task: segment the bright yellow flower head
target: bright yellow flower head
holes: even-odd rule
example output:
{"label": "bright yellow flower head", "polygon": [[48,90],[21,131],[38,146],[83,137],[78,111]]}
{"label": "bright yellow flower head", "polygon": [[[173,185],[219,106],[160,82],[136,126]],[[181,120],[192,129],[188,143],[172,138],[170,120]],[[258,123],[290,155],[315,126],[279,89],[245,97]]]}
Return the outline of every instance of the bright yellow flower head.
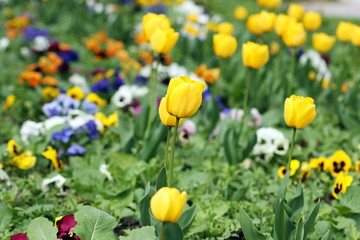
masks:
{"label": "bright yellow flower head", "polygon": [[243,64],[247,67],[255,69],[257,69],[263,66],[268,62],[269,58],[269,49],[267,45],[260,45],[256,43],[252,42],[248,42],[243,44],[242,49]]}
{"label": "bright yellow flower head", "polygon": [[67,95],[72,98],[78,100],[82,100],[84,98],[84,94],[80,88],[81,87],[76,86],[72,88],[67,91]]}
{"label": "bright yellow flower head", "polygon": [[314,158],[310,159],[310,166],[311,168],[315,168],[320,171],[327,171],[329,167],[328,164],[329,166],[328,162],[329,162],[327,158],[323,157],[318,157],[320,158]]}
{"label": "bright yellow flower head", "polygon": [[86,98],[89,102],[95,103],[97,105],[102,107],[106,106],[107,101],[101,98],[95,93],[89,93]]}
{"label": "bright yellow flower head", "polygon": [[272,32],[275,26],[276,18],[277,18],[276,14],[272,12],[268,12],[263,10],[263,11],[260,12],[260,18],[262,22],[262,27],[264,32]]}
{"label": "bright yellow flower head", "polygon": [[304,12],[304,10],[303,6],[302,6],[298,4],[290,4],[290,5],[287,12],[289,16],[293,17],[298,21],[300,20]]}
{"label": "bright yellow flower head", "polygon": [[118,126],[118,120],[117,111],[116,111],[112,114],[110,114],[107,118],[104,113],[100,112],[96,113],[94,116],[94,118],[98,119],[102,123],[105,128],[105,130],[110,127],[113,126]]}
{"label": "bright yellow flower head", "polygon": [[139,4],[147,6],[152,6],[157,4],[161,1],[159,0],[136,0]]}
{"label": "bright yellow flower head", "polygon": [[238,20],[242,21],[246,19],[248,15],[248,11],[245,7],[241,6],[239,6],[235,8],[234,12],[234,16],[236,20]]}
{"label": "bright yellow flower head", "polygon": [[[159,113],[160,119],[163,125],[170,127],[174,127],[175,126],[176,118],[168,113],[166,107],[166,99],[167,98],[163,97],[160,103],[159,109]],[[181,118],[179,122],[179,125],[180,127],[184,120],[184,118]]]}
{"label": "bright yellow flower head", "polygon": [[317,30],[321,27],[322,23],[322,18],[321,14],[317,12],[310,11],[306,13],[305,14],[303,18],[303,23],[306,30],[311,31],[315,31]]}
{"label": "bright yellow flower head", "polygon": [[282,35],[289,25],[293,23],[296,23],[296,19],[287,15],[283,14],[279,14],[276,19],[275,24],[275,31],[277,35],[282,36]]}
{"label": "bright yellow flower head", "polygon": [[307,35],[303,25],[302,23],[298,23],[290,22],[286,29],[284,31],[282,35],[282,38],[285,44],[289,47],[298,47],[304,44],[306,40]]}
{"label": "bright yellow flower head", "polygon": [[359,173],[360,171],[360,161],[357,161],[355,165],[356,174],[357,173]]}
{"label": "bright yellow flower head", "polygon": [[55,169],[59,172],[60,172],[63,166],[63,161],[57,157],[57,153],[56,149],[55,149],[50,146],[48,146],[46,151],[42,153],[42,157],[43,156],[51,161]]}
{"label": "bright yellow flower head", "polygon": [[300,179],[303,184],[310,176],[311,174],[311,168],[309,163],[307,162],[302,162],[301,164],[301,168]]}
{"label": "bright yellow flower head", "polygon": [[341,21],[338,25],[337,29],[336,30],[336,34],[337,38],[343,42],[350,42],[353,35],[353,29],[355,26],[355,25],[349,22],[345,22]]}
{"label": "bright yellow flower head", "polygon": [[285,100],[284,113],[285,123],[286,121],[287,126],[299,129],[301,129],[305,127],[313,121],[316,116],[315,106],[314,101],[311,97],[306,97],[306,98],[299,96],[293,95]]}
{"label": "bright yellow flower head", "polygon": [[213,45],[214,51],[216,55],[222,58],[228,58],[232,56],[235,52],[237,48],[237,42],[236,38],[230,35],[222,34],[215,34],[213,37]]}
{"label": "bright yellow flower head", "polygon": [[18,145],[15,141],[16,140],[10,140],[8,143],[8,150],[10,154],[10,156],[15,156],[20,154],[19,146]]}
{"label": "bright yellow flower head", "polygon": [[346,152],[342,150],[337,150],[329,159],[328,166],[330,171],[333,176],[337,176],[343,170],[346,175],[352,167],[352,163],[350,158],[346,153]]}
{"label": "bright yellow flower head", "polygon": [[315,49],[316,50],[321,53],[326,53],[330,51],[334,44],[336,40],[336,38],[332,36],[330,36],[325,33],[317,33],[313,34],[313,45]]}
{"label": "bright yellow flower head", "polygon": [[161,222],[165,222],[176,223],[181,216],[186,202],[187,194],[185,191],[180,193],[179,189],[173,188],[163,187],[157,191],[150,201],[150,205],[151,211],[153,215],[157,220]]}
{"label": "bright yellow flower head", "polygon": [[232,35],[234,32],[234,25],[228,22],[224,22],[219,24],[218,25],[217,29],[220,34],[225,34]]}
{"label": "bright yellow flower head", "polygon": [[261,7],[273,9],[275,9],[281,6],[282,2],[282,0],[257,0],[257,4]]}
{"label": "bright yellow flower head", "polygon": [[151,13],[147,13],[143,18],[142,22],[143,32],[143,36],[146,41],[149,42],[153,33],[158,29],[156,28],[165,29],[170,28],[171,25],[169,19],[163,14],[158,15],[158,14]]}
{"label": "bright yellow flower head", "polygon": [[23,170],[27,170],[31,168],[35,165],[36,161],[36,157],[32,156],[32,153],[28,151],[25,152],[15,156],[10,160],[10,163],[18,168]]}
{"label": "bright yellow flower head", "polygon": [[178,118],[186,118],[190,117],[195,114],[201,105],[202,101],[202,94],[205,87],[205,83],[203,82],[191,80],[188,76],[182,76],[180,77],[172,78],[170,81],[165,98],[166,98],[166,108],[169,114]]}
{"label": "bright yellow flower head", "polygon": [[0,163],[0,169],[4,168],[3,167],[3,164]]}
{"label": "bright yellow flower head", "polygon": [[246,24],[248,31],[255,35],[261,35],[265,33],[263,26],[264,22],[263,23],[263,19],[259,13],[257,14],[253,14],[248,17]]}
{"label": "bright yellow flower head", "polygon": [[353,45],[359,47],[360,47],[360,26],[354,26],[353,33],[351,40]]}
{"label": "bright yellow flower head", "polygon": [[9,95],[9,97],[8,95],[5,101],[5,103],[2,107],[5,112],[15,101],[16,99],[17,98],[13,95]]}
{"label": "bright yellow flower head", "polygon": [[179,36],[179,32],[175,32],[173,28],[169,28],[163,29],[158,27],[153,33],[150,38],[150,43],[152,48],[155,52],[165,54],[169,54],[170,52],[173,48],[178,40]]}
{"label": "bright yellow flower head", "polygon": [[334,198],[339,199],[338,195],[340,192],[344,194],[345,194],[347,189],[351,184],[353,181],[353,177],[351,176],[345,176],[348,175],[343,173],[343,172],[340,172],[337,177],[335,181],[333,189],[332,194],[334,197]]}
{"label": "bright yellow flower head", "polygon": [[59,93],[60,95],[60,90],[57,88],[48,86],[43,89],[42,94],[46,100],[52,100],[58,97]]}
{"label": "bright yellow flower head", "polygon": [[64,217],[62,216],[58,216],[60,217],[56,217],[54,222],[54,226],[57,228],[59,226],[57,225],[59,221]]}
{"label": "bright yellow flower head", "polygon": [[[300,166],[300,162],[299,161],[294,159],[295,160],[291,160],[290,164],[290,168],[291,170],[290,176],[294,176],[296,174],[297,168],[298,170]],[[282,179],[283,179],[287,172],[287,170],[285,166],[283,166],[278,169],[278,176]]]}

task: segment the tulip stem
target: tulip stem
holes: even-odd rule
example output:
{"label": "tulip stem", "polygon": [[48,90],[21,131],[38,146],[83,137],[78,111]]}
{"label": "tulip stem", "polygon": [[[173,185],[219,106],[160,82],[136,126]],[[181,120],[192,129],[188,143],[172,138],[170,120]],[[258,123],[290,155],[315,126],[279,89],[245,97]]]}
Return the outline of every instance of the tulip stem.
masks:
{"label": "tulip stem", "polygon": [[171,127],[168,127],[168,132],[167,137],[166,148],[165,157],[164,166],[166,170],[168,158],[168,153],[169,145],[171,134]]}
{"label": "tulip stem", "polygon": [[179,118],[176,117],[175,129],[174,130],[172,146],[171,153],[170,165],[168,182],[168,186],[170,189],[172,181],[173,166],[174,160],[175,146],[177,134],[177,132],[179,124]]}
{"label": "tulip stem", "polygon": [[[356,47],[355,45],[356,50],[355,50],[356,52],[354,62],[353,78],[353,82],[355,83],[356,77],[356,73],[358,62],[359,51],[360,47]],[[342,86],[338,86],[339,88]]]}
{"label": "tulip stem", "polygon": [[240,140],[244,126],[245,120],[246,122],[247,108],[248,98],[250,86],[250,82],[252,77],[253,69],[249,68],[248,69],[248,73],[246,86],[245,99],[244,97],[243,110],[244,112],[241,120],[241,124],[239,134],[239,140]]}
{"label": "tulip stem", "polygon": [[295,48],[291,48],[291,64],[290,75],[288,88],[286,92],[286,96],[284,97],[286,97],[291,93],[292,89],[292,87],[294,79],[295,66],[296,56],[296,50]]}
{"label": "tulip stem", "polygon": [[289,160],[288,158],[287,168],[286,168],[289,172],[290,168],[290,166],[292,158],[294,145],[296,132],[296,128],[293,128],[293,134],[292,139],[291,146],[289,154]]}
{"label": "tulip stem", "polygon": [[221,59],[220,57],[220,61],[219,65],[220,69],[220,74],[219,78],[214,81],[216,81],[215,86],[213,93],[212,99],[213,97],[213,102],[215,102],[214,99],[215,101],[218,92],[220,88],[220,82],[222,79],[223,62],[223,61],[222,57]]}
{"label": "tulip stem", "polygon": [[162,225],[160,237],[160,240],[163,240],[165,231],[165,222],[163,222]]}
{"label": "tulip stem", "polygon": [[157,76],[158,69],[160,61],[160,54],[158,57],[157,63],[155,69],[152,64],[150,79],[152,84],[151,93],[149,110],[147,126],[145,134],[145,139],[147,139],[150,135],[152,119],[154,105],[156,94]]}

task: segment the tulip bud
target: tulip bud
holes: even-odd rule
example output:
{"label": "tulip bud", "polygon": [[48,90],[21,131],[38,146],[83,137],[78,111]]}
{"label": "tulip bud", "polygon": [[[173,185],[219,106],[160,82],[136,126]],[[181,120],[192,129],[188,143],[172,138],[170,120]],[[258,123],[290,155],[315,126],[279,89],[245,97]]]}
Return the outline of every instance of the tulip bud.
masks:
{"label": "tulip bud", "polygon": [[166,96],[165,95],[166,101],[166,108],[169,114],[178,118],[186,118],[190,117],[195,114],[198,109],[201,105],[202,101],[202,94],[205,87],[205,83],[203,82],[191,80],[188,76],[182,76],[180,77],[172,78],[169,84]]}
{"label": "tulip bud", "polygon": [[262,23],[262,27],[264,32],[272,32],[274,28],[276,20],[276,14],[274,13],[265,11],[261,11],[260,14],[261,21]]}
{"label": "tulip bud", "polygon": [[275,30],[277,35],[282,36],[283,32],[287,29],[288,25],[293,24],[291,23],[296,23],[296,19],[293,18],[288,16],[288,15],[283,14],[279,14],[275,22]]}
{"label": "tulip bud", "polygon": [[343,42],[350,42],[353,35],[353,29],[355,25],[349,22],[345,22],[341,21],[338,25],[337,29],[336,30],[336,34],[337,38]]}
{"label": "tulip bud", "polygon": [[156,30],[158,28],[165,29],[170,28],[171,25],[169,20],[165,15],[161,14],[160,15],[152,13],[148,13],[143,17],[142,24],[143,29],[142,32],[143,36],[146,41],[150,41],[152,35]]}
{"label": "tulip bud", "polygon": [[236,20],[240,20],[241,21],[246,19],[248,15],[248,10],[244,7],[241,6],[237,7],[234,11],[234,16]]}
{"label": "tulip bud", "polygon": [[225,34],[229,35],[233,34],[234,30],[234,28],[233,24],[232,24],[228,22],[224,22],[219,24],[218,23],[218,27],[217,29],[220,34]]}
{"label": "tulip bud", "polygon": [[354,26],[353,35],[352,34],[352,39],[351,39],[354,46],[360,47],[360,26]]}
{"label": "tulip bud", "polygon": [[250,68],[257,69],[263,66],[268,62],[269,58],[269,49],[267,45],[260,45],[256,43],[252,42],[248,42],[245,44],[243,44],[242,49],[243,62],[245,66]]}
{"label": "tulip bud", "polygon": [[305,127],[311,123],[314,119],[316,116],[315,106],[314,101],[311,97],[307,97],[305,98],[300,96],[292,95],[291,97],[286,99],[284,109],[284,116],[287,126],[292,127],[299,129],[301,129]]}
{"label": "tulip bud", "polygon": [[306,30],[311,31],[315,31],[319,29],[321,27],[322,23],[322,18],[320,13],[310,11],[305,14],[303,18],[303,23]]}
{"label": "tulip bud", "polygon": [[263,26],[262,17],[259,15],[261,14],[253,14],[248,17],[246,24],[248,31],[255,35],[261,35],[265,33]]}
{"label": "tulip bud", "polygon": [[165,29],[157,28],[151,36],[150,41],[151,46],[154,51],[158,53],[167,54],[169,54],[175,45],[179,37],[179,33],[175,32],[173,28],[169,28]]}
{"label": "tulip bud", "polygon": [[336,40],[336,38],[332,36],[330,36],[324,33],[316,33],[318,34],[313,34],[313,45],[315,49],[316,50],[321,53],[326,53],[331,50]]}
{"label": "tulip bud", "polygon": [[294,18],[298,21],[300,20],[303,14],[304,10],[304,9],[301,5],[297,4],[290,4],[290,5],[287,12],[289,16]]}
{"label": "tulip bud", "polygon": [[235,52],[237,48],[237,42],[236,38],[230,35],[222,34],[215,34],[213,37],[213,46],[215,54],[220,57],[224,58],[228,58],[232,56]]}
{"label": "tulip bud", "polygon": [[165,222],[176,223],[181,216],[186,202],[187,194],[185,191],[181,193],[178,189],[174,188],[163,187],[157,191],[150,201],[150,206],[152,214],[157,220],[161,222]]}
{"label": "tulip bud", "polygon": [[[166,107],[166,99],[164,96],[161,100],[159,108],[159,113],[160,119],[163,125],[170,127],[174,127],[176,122],[176,117],[173,116],[168,113]],[[179,125],[180,127],[184,120],[184,119],[183,118],[179,120]]]}
{"label": "tulip bud", "polygon": [[283,33],[282,38],[285,44],[289,47],[298,47],[304,44],[306,40],[307,35],[302,23],[292,23],[291,25],[290,23]]}

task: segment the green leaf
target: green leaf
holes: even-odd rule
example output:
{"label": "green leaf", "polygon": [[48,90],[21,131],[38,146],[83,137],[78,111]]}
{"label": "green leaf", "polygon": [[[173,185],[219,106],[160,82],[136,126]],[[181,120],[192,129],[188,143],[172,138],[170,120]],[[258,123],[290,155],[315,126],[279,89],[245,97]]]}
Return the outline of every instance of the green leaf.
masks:
{"label": "green leaf", "polygon": [[[291,209],[291,213],[288,211],[287,212],[288,215],[291,220],[293,221],[298,217],[302,210],[304,206],[304,197],[301,184],[300,181],[297,188],[297,194],[293,199],[289,200],[287,204],[290,208]],[[288,210],[287,208],[285,206],[285,210]]]}
{"label": "green leaf", "polygon": [[111,240],[115,239],[115,237],[113,229],[116,227],[117,223],[116,219],[105,212],[90,206],[84,206],[79,209],[75,214],[75,219],[77,224],[73,230],[81,239],[92,240]]}
{"label": "green leaf", "polygon": [[340,212],[343,214],[354,213],[360,213],[360,197],[359,193],[360,191],[360,187],[358,186],[350,186],[352,187],[348,188],[346,193],[344,194],[339,194],[339,205],[344,208],[344,210]]}
{"label": "green leaf", "polygon": [[119,240],[157,240],[157,238],[155,234],[155,228],[152,226],[146,226],[144,227],[130,231],[130,234],[126,237],[120,236]]}
{"label": "green leaf", "polygon": [[178,224],[179,224],[183,232],[183,235],[185,235],[188,230],[191,226],[196,216],[197,212],[196,206],[193,206],[193,207],[183,212],[179,220],[178,219]]}
{"label": "green leaf", "polygon": [[320,239],[322,240],[331,240],[331,236],[330,231],[329,229],[326,234]]}
{"label": "green leaf", "polygon": [[243,208],[240,208],[240,213],[239,211],[240,216],[240,220],[241,228],[244,234],[245,238],[245,239],[250,240],[256,239],[257,240],[264,240],[267,238],[262,234],[260,233],[254,225],[252,221],[245,211],[244,212]]}
{"label": "green leaf", "polygon": [[304,238],[305,240],[307,236],[310,232],[315,222],[317,216],[319,212],[320,206],[320,199],[312,211],[310,215],[306,221],[304,225]]}
{"label": "green leaf", "polygon": [[249,154],[250,153],[257,142],[257,135],[255,131],[253,132],[248,136],[248,140],[246,148],[243,151],[242,158],[241,160],[245,159]]}
{"label": "green leaf", "polygon": [[278,240],[285,240],[285,218],[284,201],[284,197],[280,202],[276,210],[275,215],[275,223],[274,221],[275,227],[274,225],[276,235]]}
{"label": "green leaf", "polygon": [[[183,233],[178,223],[166,223],[165,225],[165,229],[164,236],[163,240],[183,240]],[[157,235],[160,236],[161,231],[163,222],[158,222],[155,224],[155,228],[157,232]]]}
{"label": "green leaf", "polygon": [[[135,127],[134,132],[137,139],[142,139],[144,138],[144,134],[146,130],[149,113],[149,107],[150,97],[148,93],[143,100],[142,103],[142,110],[138,117],[136,118],[135,123]],[[147,102],[146,100],[147,98]]]}
{"label": "green leaf", "polygon": [[141,157],[144,161],[148,161],[155,153],[157,148],[162,140],[166,138],[168,129],[162,125],[159,125],[157,129],[156,129],[151,133],[149,138],[145,140],[143,148],[141,152]]}
{"label": "green leaf", "polygon": [[150,189],[150,182],[148,182],[148,183],[145,190],[145,194],[141,201],[139,202],[140,220],[140,224],[143,226],[149,226],[151,225],[150,212],[149,214],[150,204],[150,195],[149,197]]}
{"label": "green leaf", "polygon": [[157,178],[156,183],[156,190],[158,191],[160,188],[168,186],[167,185],[167,178],[166,171],[165,167],[163,167],[160,172]]}
{"label": "green leaf", "polygon": [[55,228],[52,222],[51,222],[47,219],[43,217],[39,217],[31,221],[28,227],[27,234],[29,240],[56,240],[57,236],[56,235],[58,231],[56,227]]}
{"label": "green leaf", "polygon": [[10,223],[13,216],[13,214],[9,207],[4,203],[0,203],[0,232],[4,231],[7,227],[8,224]]}
{"label": "green leaf", "polygon": [[301,217],[300,219],[297,226],[296,231],[295,240],[303,240],[304,238],[304,229],[303,220]]}
{"label": "green leaf", "polygon": [[285,193],[285,189],[287,185],[291,171],[287,171],[286,175],[284,177],[281,182],[281,184],[278,191],[278,195],[274,203],[273,208],[274,213],[276,213],[277,209],[281,199],[284,197]]}
{"label": "green leaf", "polygon": [[225,157],[229,164],[234,164],[236,161],[235,141],[234,137],[234,133],[232,129],[233,128],[228,128],[225,133],[224,140],[224,147]]}

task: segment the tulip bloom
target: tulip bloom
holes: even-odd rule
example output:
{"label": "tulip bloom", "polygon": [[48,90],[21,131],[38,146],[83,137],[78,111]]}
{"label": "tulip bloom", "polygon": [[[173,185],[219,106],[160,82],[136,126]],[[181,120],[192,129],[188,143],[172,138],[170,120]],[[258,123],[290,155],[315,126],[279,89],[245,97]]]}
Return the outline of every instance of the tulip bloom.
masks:
{"label": "tulip bloom", "polygon": [[353,34],[351,40],[353,45],[359,47],[360,47],[360,26],[354,26]]}
{"label": "tulip bloom", "polygon": [[320,13],[316,12],[314,12],[310,11],[305,14],[303,18],[303,23],[306,30],[311,31],[315,31],[319,29],[321,27],[322,23],[322,18]]}
{"label": "tulip bloom", "polygon": [[215,34],[213,37],[213,45],[214,51],[216,55],[222,58],[228,58],[232,56],[235,52],[237,48],[237,42],[236,38],[230,35],[222,34]]}
{"label": "tulip bloom", "polygon": [[336,34],[337,38],[343,42],[350,42],[353,35],[353,29],[355,25],[349,22],[345,22],[341,21],[338,25],[337,29],[336,30]]}
{"label": "tulip bloom", "polygon": [[317,34],[313,34],[313,45],[315,49],[316,50],[321,53],[326,53],[331,50],[336,40],[336,38],[332,36],[330,36],[324,33],[315,33]]}
{"label": "tulip bloom", "polygon": [[332,194],[334,197],[334,198],[339,199],[338,195],[340,192],[344,194],[345,194],[347,189],[351,184],[353,181],[353,177],[351,176],[347,176],[342,172],[340,172],[335,181],[333,189]]}
{"label": "tulip bloom", "polygon": [[293,17],[298,21],[300,20],[303,14],[304,10],[304,9],[301,5],[297,4],[290,4],[290,5],[287,12],[289,16]]}
{"label": "tulip bloom", "polygon": [[245,44],[243,44],[242,49],[243,62],[245,66],[250,68],[257,69],[263,66],[268,62],[269,58],[269,49],[267,45],[260,45],[253,42],[248,42]]}
{"label": "tulip bloom", "polygon": [[282,38],[285,44],[289,47],[298,47],[304,44],[306,40],[307,35],[303,25],[302,23],[290,23],[283,33]]}
{"label": "tulip bloom", "polygon": [[313,121],[316,116],[315,106],[314,101],[311,97],[307,97],[305,98],[300,96],[292,95],[291,97],[286,99],[285,103],[284,116],[287,126],[299,129],[301,129],[305,127]]}
{"label": "tulip bloom", "polygon": [[333,176],[337,176],[339,173],[343,171],[346,175],[352,167],[352,162],[350,158],[346,153],[346,152],[342,150],[337,150],[329,159],[328,166],[330,171]]}
{"label": "tulip bloom", "polygon": [[173,48],[178,40],[179,36],[179,32],[175,32],[173,28],[167,28],[165,29],[157,28],[152,35],[150,39],[150,43],[153,50],[158,53],[165,54],[169,54],[170,52]]}
{"label": "tulip bloom", "polygon": [[219,24],[218,25],[217,29],[220,34],[225,34],[229,35],[233,34],[234,30],[234,28],[233,24],[232,24],[228,22],[224,22]]}
{"label": "tulip bloom", "polygon": [[296,19],[288,16],[288,15],[283,14],[279,14],[275,22],[275,31],[278,36],[282,36],[283,32],[287,29],[288,25],[293,24],[291,23],[296,23]]}
{"label": "tulip bloom", "polygon": [[143,31],[142,29],[142,34],[144,38],[147,42],[149,42],[153,33],[155,32],[157,28],[165,29],[170,28],[171,25],[169,20],[164,14],[160,14],[160,15],[152,13],[147,13],[143,18],[142,23]]}
{"label": "tulip bloom", "polygon": [[234,11],[234,16],[236,20],[240,20],[241,21],[246,19],[248,15],[248,10],[244,7],[241,6],[237,7]]}
{"label": "tulip bloom", "polygon": [[[160,119],[163,125],[170,127],[174,127],[176,122],[176,117],[173,116],[168,113],[166,107],[166,99],[164,96],[161,100],[159,108],[159,113]],[[179,125],[180,127],[184,120],[184,119],[183,118],[179,120]]]}
{"label": "tulip bloom", "polygon": [[182,76],[180,77],[172,78],[169,84],[166,96],[165,95],[166,101],[166,109],[169,114],[178,118],[186,118],[190,117],[196,113],[202,102],[202,94],[205,87],[205,83],[203,82],[191,80],[188,76]]}
{"label": "tulip bloom", "polygon": [[276,18],[276,14],[271,12],[263,11],[260,12],[260,17],[262,24],[263,31],[266,33],[267,32],[272,32],[275,26]]}
{"label": "tulip bloom", "polygon": [[282,0],[257,0],[257,4],[261,7],[269,8],[271,9],[275,9],[281,6],[282,2]]}
{"label": "tulip bloom", "polygon": [[253,14],[248,17],[246,24],[248,31],[255,35],[261,35],[265,33],[263,26],[264,22],[263,23],[263,19],[260,14]]}
{"label": "tulip bloom", "polygon": [[178,189],[174,188],[163,187],[157,191],[150,201],[150,205],[151,211],[153,215],[157,220],[161,222],[165,222],[176,223],[181,216],[186,202],[187,194],[185,191],[181,193]]}

